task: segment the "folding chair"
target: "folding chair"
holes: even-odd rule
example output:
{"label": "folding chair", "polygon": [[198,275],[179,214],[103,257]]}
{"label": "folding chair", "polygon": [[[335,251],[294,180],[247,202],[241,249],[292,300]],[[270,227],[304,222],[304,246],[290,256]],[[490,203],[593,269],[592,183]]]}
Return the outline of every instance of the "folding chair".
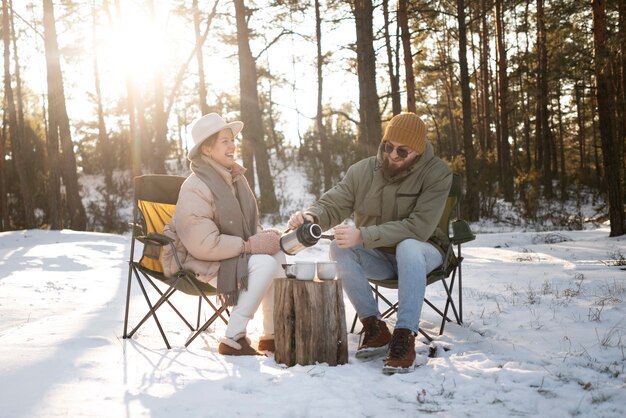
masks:
{"label": "folding chair", "polygon": [[[183,268],[173,248],[179,270],[173,277],[165,277],[159,257],[161,248],[166,245],[174,246],[173,240],[162,234],[164,226],[168,224],[174,212],[180,188],[186,177],[163,175],[143,175],[134,178],[134,203],[132,231],[125,313],[123,338],[131,338],[140,327],[152,317],[168,349],[171,347],[156,312],[164,305],[168,305],[192,332],[185,344],[185,348],[202,332],[206,330],[213,322],[220,318],[227,324],[227,320],[223,314],[229,315],[224,305],[218,307],[207,298],[216,295],[216,289],[208,284],[197,280],[194,273]],[[128,333],[131,288],[134,276],[148,306],[148,311],[132,330]],[[189,295],[198,297],[198,306],[196,326],[192,325],[174,305],[171,297],[177,291]],[[211,309],[213,314],[201,327],[200,325],[203,300]],[[140,259],[135,261],[135,246],[137,241],[142,243],[143,247]]]}
{"label": "folding chair", "polygon": [[[460,218],[460,203],[462,191],[462,179],[460,174],[453,172],[453,180],[442,216],[439,222],[439,226],[450,238],[450,243],[444,255],[443,264],[427,275],[427,286],[441,282],[446,293],[446,301],[442,310],[425,297],[424,302],[443,318],[439,330],[439,335],[443,334],[446,322],[451,322],[448,313],[451,308],[456,324],[462,324],[462,263],[461,244],[474,240],[475,236],[472,232],[468,223]],[[398,289],[398,279],[380,280],[368,279],[377,300],[381,300],[389,307],[381,314],[383,318],[389,318],[397,312],[398,302],[392,302],[383,295],[380,288],[393,289]],[[434,341],[432,337],[420,327],[419,331],[429,342]],[[457,284],[457,290],[458,310],[453,297],[454,285]],[[355,315],[350,332],[353,333],[359,316]],[[452,227],[452,234],[450,237],[450,223]],[[458,279],[458,283],[454,282]]]}

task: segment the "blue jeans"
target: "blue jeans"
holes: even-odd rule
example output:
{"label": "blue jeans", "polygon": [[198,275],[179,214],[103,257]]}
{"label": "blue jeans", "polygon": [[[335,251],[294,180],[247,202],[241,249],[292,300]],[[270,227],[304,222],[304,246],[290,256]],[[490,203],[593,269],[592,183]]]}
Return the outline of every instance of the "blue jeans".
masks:
{"label": "blue jeans", "polygon": [[419,326],[419,321],[425,293],[427,274],[442,264],[442,255],[436,247],[429,243],[411,239],[406,239],[397,245],[396,254],[391,254],[375,249],[366,249],[361,245],[346,249],[339,248],[334,240],[330,246],[330,258],[337,262],[337,275],[342,281],[343,287],[361,320],[370,316],[381,317],[378,306],[368,282],[367,278],[379,280],[398,278],[398,308],[396,329],[405,328],[417,333]]}

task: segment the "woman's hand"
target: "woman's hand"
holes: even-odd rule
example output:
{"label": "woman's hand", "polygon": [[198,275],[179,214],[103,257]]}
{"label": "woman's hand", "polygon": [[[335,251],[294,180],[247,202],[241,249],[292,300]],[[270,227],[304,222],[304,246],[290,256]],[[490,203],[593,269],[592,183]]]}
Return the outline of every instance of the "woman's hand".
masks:
{"label": "woman's hand", "polygon": [[280,237],[281,235],[279,231],[275,229],[262,231],[250,237],[248,240],[244,242],[244,248],[242,252],[254,254],[267,254],[271,255],[280,251]]}
{"label": "woman's hand", "polygon": [[292,214],[288,222],[288,228],[292,230],[296,229],[301,225],[306,222],[313,223],[314,219],[312,215],[306,213],[301,211],[297,211]]}
{"label": "woman's hand", "polygon": [[363,240],[360,229],[359,229],[352,225],[342,225],[335,226],[334,230],[335,240],[339,248],[350,248],[354,246],[362,244]]}

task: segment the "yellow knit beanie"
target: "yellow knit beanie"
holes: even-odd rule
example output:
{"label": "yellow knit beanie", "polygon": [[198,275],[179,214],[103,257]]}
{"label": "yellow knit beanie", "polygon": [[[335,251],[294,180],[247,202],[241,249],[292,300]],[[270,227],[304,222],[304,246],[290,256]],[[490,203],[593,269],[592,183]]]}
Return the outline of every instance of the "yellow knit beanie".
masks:
{"label": "yellow knit beanie", "polygon": [[382,141],[391,141],[403,144],[411,148],[421,155],[424,152],[426,144],[426,126],[419,116],[413,113],[399,113],[391,119],[386,128]]}

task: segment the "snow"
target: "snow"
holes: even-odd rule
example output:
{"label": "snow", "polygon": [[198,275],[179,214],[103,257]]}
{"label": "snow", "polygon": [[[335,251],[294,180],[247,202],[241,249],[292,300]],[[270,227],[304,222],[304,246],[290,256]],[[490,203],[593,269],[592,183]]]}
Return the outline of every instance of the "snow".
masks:
{"label": "snow", "polygon": [[[411,374],[385,376],[381,373],[382,357],[363,362],[353,358],[359,335],[349,334],[349,364],[333,367],[323,364],[288,367],[276,363],[273,357],[227,357],[217,354],[218,341],[226,325],[216,324],[185,349],[186,330],[166,309],[160,314],[174,348],[167,351],[152,320],[130,340],[121,339],[128,270],[129,236],[86,232],[29,230],[0,233],[0,417],[205,417],[403,417],[429,415],[441,417],[564,416],[621,417],[626,406],[625,338],[626,272],[618,262],[626,252],[626,237],[610,238],[608,227],[579,231],[479,233],[476,240],[464,246],[464,325],[448,324],[443,335],[437,337],[431,348],[420,339],[417,345],[419,367]],[[327,243],[321,242],[293,258],[319,260],[327,259]],[[421,325],[436,335],[438,316],[425,306]],[[182,295],[178,301],[192,317],[197,299]],[[434,284],[427,289],[427,297],[441,303],[444,291]],[[248,328],[253,342],[259,337],[261,324],[257,315]],[[130,307],[146,306],[135,284]],[[354,312],[346,298],[346,318],[350,326]],[[140,312],[133,310],[130,320],[136,320]]]}

